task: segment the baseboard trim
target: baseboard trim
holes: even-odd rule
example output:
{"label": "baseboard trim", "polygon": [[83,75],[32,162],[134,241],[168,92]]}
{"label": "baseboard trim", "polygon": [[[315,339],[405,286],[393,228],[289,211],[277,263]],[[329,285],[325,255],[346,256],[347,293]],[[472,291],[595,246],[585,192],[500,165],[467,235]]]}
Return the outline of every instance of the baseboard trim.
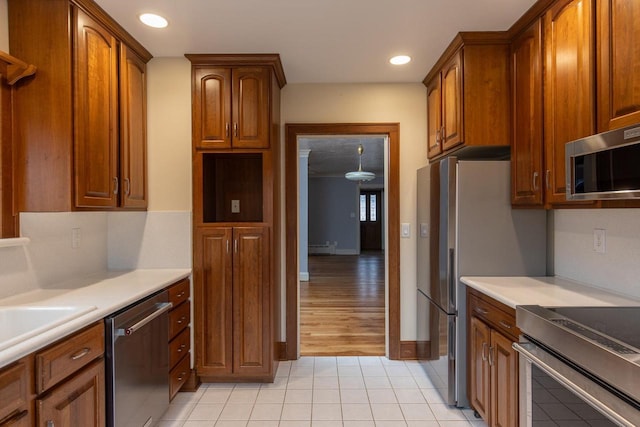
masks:
{"label": "baseboard trim", "polygon": [[309,281],[309,279],[310,277],[308,272],[300,272],[299,275],[299,280],[302,281]]}
{"label": "baseboard trim", "polygon": [[417,360],[417,345],[416,341],[400,341],[400,360]]}
{"label": "baseboard trim", "polygon": [[338,255],[357,255],[359,254],[357,250],[355,249],[336,249],[335,254]]}
{"label": "baseboard trim", "polygon": [[278,361],[284,361],[288,360],[287,355],[287,343],[285,342],[277,342],[275,343],[276,349],[275,353]]}
{"label": "baseboard trim", "polygon": [[181,388],[180,391],[185,392],[194,392],[198,390],[201,384],[200,377],[197,376],[195,369],[191,369],[190,376]]}

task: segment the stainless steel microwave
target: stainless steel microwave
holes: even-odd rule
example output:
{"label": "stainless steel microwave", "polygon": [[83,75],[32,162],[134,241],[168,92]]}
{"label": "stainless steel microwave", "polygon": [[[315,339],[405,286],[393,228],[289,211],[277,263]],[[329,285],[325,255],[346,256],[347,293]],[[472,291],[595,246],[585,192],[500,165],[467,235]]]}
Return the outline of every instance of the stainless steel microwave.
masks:
{"label": "stainless steel microwave", "polygon": [[640,124],[630,127],[618,129],[595,135],[567,143],[565,147],[566,169],[566,200],[640,199]]}

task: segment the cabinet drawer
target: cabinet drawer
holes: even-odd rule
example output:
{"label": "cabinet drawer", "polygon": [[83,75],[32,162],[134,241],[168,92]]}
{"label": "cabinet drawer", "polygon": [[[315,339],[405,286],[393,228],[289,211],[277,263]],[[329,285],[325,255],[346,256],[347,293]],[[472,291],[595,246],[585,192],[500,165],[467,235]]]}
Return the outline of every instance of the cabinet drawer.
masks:
{"label": "cabinet drawer", "polygon": [[104,327],[103,323],[99,323],[90,328],[64,339],[60,342],[42,351],[36,353],[35,367],[36,371],[36,392],[41,393],[97,358],[103,355],[104,351]]}
{"label": "cabinet drawer", "polygon": [[169,312],[169,340],[173,339],[176,335],[190,323],[190,306],[188,302],[185,302]]}
{"label": "cabinet drawer", "polygon": [[511,312],[506,311],[473,294],[469,294],[469,305],[471,312],[470,314],[486,321],[489,325],[510,337],[517,339],[520,334],[520,330],[516,327],[515,318],[515,313],[513,309],[509,309]]}
{"label": "cabinet drawer", "polygon": [[173,305],[175,307],[179,306],[182,303],[189,299],[190,293],[189,279],[185,279],[172,286],[168,290],[169,300]]}
{"label": "cabinet drawer", "polygon": [[169,345],[169,367],[172,368],[190,351],[190,328],[188,327],[179,333],[177,337],[172,340]]}
{"label": "cabinet drawer", "polygon": [[170,371],[170,376],[169,380],[170,384],[170,399],[172,399],[188,379],[190,372],[190,357],[184,357],[178,364],[175,368]]}
{"label": "cabinet drawer", "polygon": [[24,410],[11,418],[1,423],[0,422],[0,427],[31,427],[32,425],[31,418],[28,410]]}
{"label": "cabinet drawer", "polygon": [[28,384],[28,369],[26,361],[22,360],[10,367],[0,370],[0,420],[11,415],[15,415],[19,414],[21,410],[26,410],[29,397]]}

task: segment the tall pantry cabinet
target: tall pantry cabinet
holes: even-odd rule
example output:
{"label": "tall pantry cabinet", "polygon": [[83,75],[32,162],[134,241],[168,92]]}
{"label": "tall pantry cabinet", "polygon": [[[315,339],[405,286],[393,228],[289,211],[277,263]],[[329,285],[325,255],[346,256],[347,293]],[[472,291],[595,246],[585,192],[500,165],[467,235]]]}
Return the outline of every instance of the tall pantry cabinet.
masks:
{"label": "tall pantry cabinet", "polygon": [[14,104],[15,123],[14,127],[16,168],[15,172],[16,206],[18,211],[66,211],[80,209],[145,209],[147,205],[146,158],[146,66],[152,55],[91,0],[8,0],[10,48],[12,52],[37,66],[40,72],[36,77],[21,84],[16,89]]}
{"label": "tall pantry cabinet", "polygon": [[286,83],[279,56],[270,54],[247,55],[186,54],[192,65],[192,119],[194,258],[194,324],[196,373],[203,381],[273,381],[279,352],[280,310],[280,195],[280,90]]}

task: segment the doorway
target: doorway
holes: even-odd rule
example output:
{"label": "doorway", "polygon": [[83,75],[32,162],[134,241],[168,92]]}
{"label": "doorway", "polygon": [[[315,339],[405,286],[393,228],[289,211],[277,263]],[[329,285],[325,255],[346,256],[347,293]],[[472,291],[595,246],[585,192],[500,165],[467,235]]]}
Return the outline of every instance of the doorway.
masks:
{"label": "doorway", "polygon": [[383,216],[381,215],[382,195],[382,190],[361,190],[359,200],[360,232],[360,245],[361,251],[382,251],[382,222]]}
{"label": "doorway", "polygon": [[401,355],[400,326],[399,228],[399,124],[286,124],[285,148],[286,178],[285,176],[286,237],[286,358],[293,360],[299,356],[299,324],[298,305],[299,301],[298,254],[298,197],[299,193],[298,182],[298,137],[314,135],[385,135],[388,139],[388,163],[387,183],[388,192],[386,233],[387,237],[385,256],[385,280],[387,288],[386,314],[387,322],[386,338],[387,344],[387,356],[391,359],[399,359]]}

